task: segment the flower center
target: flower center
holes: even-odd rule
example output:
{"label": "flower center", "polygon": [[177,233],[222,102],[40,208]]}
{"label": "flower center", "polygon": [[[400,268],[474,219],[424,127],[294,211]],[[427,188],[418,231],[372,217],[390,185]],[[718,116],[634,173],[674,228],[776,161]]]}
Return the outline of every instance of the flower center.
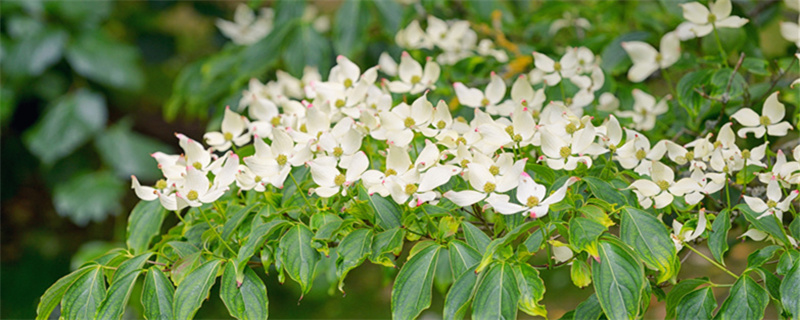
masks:
{"label": "flower center", "polygon": [[440,130],[445,128],[446,126],[446,125],[445,121],[441,120],[439,120],[436,124],[437,129],[439,129]]}
{"label": "flower center", "polygon": [[410,79],[412,85],[415,84],[419,83],[421,81],[421,77],[419,75],[415,75],[411,77],[411,81]]}
{"label": "flower center", "polygon": [[539,202],[540,204],[540,200],[538,197],[534,196],[529,196],[531,197],[528,197],[526,204],[527,207],[532,208],[538,206]]}
{"label": "flower center", "polygon": [[500,171],[499,167],[493,165],[491,166],[490,166],[489,170],[492,175],[498,175]]}
{"label": "flower center", "polygon": [[202,169],[202,164],[199,162],[194,162],[192,165],[195,169],[200,170]]}
{"label": "flower center", "polygon": [[456,141],[457,144],[466,144],[467,142],[465,138],[463,137],[459,137]]}
{"label": "flower center", "polygon": [[337,146],[338,147],[335,147],[333,151],[333,155],[336,157],[338,157],[342,156],[343,152],[343,150],[342,148]]}
{"label": "flower center", "polygon": [[687,153],[686,151],[685,157],[687,161],[693,160],[695,156],[694,157],[694,152],[692,151],[688,151]]}
{"label": "flower center", "polygon": [[226,132],[222,135],[224,135],[224,139],[227,141],[229,141],[233,140],[233,134],[229,132]]}
{"label": "flower center", "polygon": [[300,132],[307,133],[307,128],[306,124],[302,124],[299,129]]}
{"label": "flower center", "polygon": [[514,134],[514,127],[510,125],[505,128],[505,132],[509,134],[511,136],[515,135]]}
{"label": "flower center", "polygon": [[522,138],[520,134],[515,134],[513,137],[513,141],[517,143],[521,142],[522,140]]}
{"label": "flower center", "polygon": [[485,106],[489,105],[490,101],[486,98],[483,98],[481,102],[481,104]]}
{"label": "flower center", "polygon": [[770,118],[766,116],[761,116],[759,119],[760,124],[766,126],[770,125],[772,124]]}
{"label": "flower center", "polygon": [[343,185],[346,180],[346,178],[344,174],[338,174],[334,179],[334,183],[336,186],[340,186]]}
{"label": "flower center", "polygon": [[663,191],[667,190],[670,187],[670,183],[664,180],[660,180],[656,182],[657,186]]}
{"label": "flower center", "polygon": [[570,148],[565,146],[566,147],[562,147],[559,152],[560,152],[560,156],[563,158],[567,158],[571,153],[571,149]]}
{"label": "flower center", "polygon": [[405,186],[405,190],[404,190],[407,195],[411,195],[415,193],[417,190],[417,186],[413,184],[408,184]]}
{"label": "flower center", "polygon": [[353,82],[352,80],[348,78],[349,79],[345,79],[343,83],[346,88],[348,88],[352,86]]}
{"label": "flower center", "polygon": [[655,58],[655,60],[658,64],[659,63],[662,61],[663,57],[661,53],[658,53]]}
{"label": "flower center", "polygon": [[777,206],[777,202],[773,200],[768,200],[766,204],[767,204],[768,208],[775,208]]}
{"label": "flower center", "polygon": [[559,63],[561,62],[555,62],[554,65],[554,70],[556,71],[560,71],[562,68],[561,64]]}
{"label": "flower center", "polygon": [[281,154],[276,157],[276,159],[277,163],[281,166],[282,166],[287,163],[287,159],[288,160],[286,155]]}
{"label": "flower center", "polygon": [[709,13],[708,17],[708,21],[709,23],[713,23],[715,22],[717,17],[712,13]]}
{"label": "flower center", "polygon": [[258,183],[259,181],[260,183],[263,178],[262,177],[257,175],[257,176],[254,177],[254,182]]}
{"label": "flower center", "polygon": [[198,192],[194,190],[192,190],[187,193],[186,198],[193,201],[198,199]]}
{"label": "flower center", "polygon": [[410,117],[407,117],[404,121],[404,125],[409,128],[415,125],[416,123],[414,119]]}
{"label": "flower center", "polygon": [[271,124],[276,127],[280,125],[281,122],[280,117],[276,116],[277,117],[273,117],[270,121]]}
{"label": "flower center", "polygon": [[613,153],[616,152],[617,148],[618,147],[614,144],[609,144],[608,147],[609,151]]}
{"label": "flower center", "polygon": [[526,100],[522,100],[521,103],[521,104],[523,107],[527,107],[528,106],[528,102]]}
{"label": "flower center", "polygon": [[574,123],[570,123],[565,126],[565,131],[569,134],[571,135],[575,133],[577,130],[578,129]]}
{"label": "flower center", "polygon": [[345,101],[341,99],[337,99],[339,100],[336,100],[335,105],[337,108],[341,108],[345,106]]}
{"label": "flower center", "polygon": [[160,190],[163,189],[167,188],[167,182],[163,179],[159,179],[155,184],[155,188]]}
{"label": "flower center", "polygon": [[460,163],[461,167],[465,168],[470,162],[469,160],[465,159],[463,159]]}
{"label": "flower center", "polygon": [[745,159],[749,159],[751,155],[751,154],[750,150],[746,149],[742,151],[742,157]]}
{"label": "flower center", "polygon": [[635,156],[637,160],[641,160],[645,158],[647,153],[642,149],[639,149],[635,154]]}
{"label": "flower center", "polygon": [[490,193],[494,191],[496,187],[496,186],[494,183],[488,182],[484,185],[483,190],[486,193]]}
{"label": "flower center", "polygon": [[388,168],[384,171],[384,175],[388,177],[389,176],[398,174],[397,173],[394,169]]}

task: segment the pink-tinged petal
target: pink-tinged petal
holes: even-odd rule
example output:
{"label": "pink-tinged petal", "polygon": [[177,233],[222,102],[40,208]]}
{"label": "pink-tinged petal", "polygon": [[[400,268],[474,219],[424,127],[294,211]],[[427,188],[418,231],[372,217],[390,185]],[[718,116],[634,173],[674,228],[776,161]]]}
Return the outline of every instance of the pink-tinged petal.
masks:
{"label": "pink-tinged petal", "polygon": [[654,204],[655,209],[660,209],[665,207],[672,203],[673,199],[674,201],[674,196],[668,192],[662,192],[662,193],[653,198]]}
{"label": "pink-tinged petal", "polygon": [[735,112],[731,117],[741,124],[745,126],[752,127],[760,125],[759,118],[760,117],[756,112],[749,108],[743,108]]}
{"label": "pink-tinged petal", "polygon": [[772,201],[779,202],[782,196],[782,193],[781,188],[776,178],[776,177],[773,176],[770,180],[767,185],[767,198]]}
{"label": "pink-tinged petal", "polygon": [[401,61],[398,70],[398,74],[401,80],[406,83],[412,83],[412,79],[415,75],[421,79],[423,75],[423,69],[421,65],[408,54],[409,53],[404,52],[401,56]]}
{"label": "pink-tinged petal", "polygon": [[444,193],[443,196],[451,201],[457,205],[462,207],[469,206],[482,200],[486,197],[486,194],[479,192],[471,190],[465,190],[463,191],[449,191]]}
{"label": "pink-tinged petal", "polygon": [[485,90],[485,95],[491,104],[495,105],[499,103],[505,96],[507,87],[505,83],[502,78],[493,72],[491,75],[491,81],[487,86]]}
{"label": "pink-tinged petal", "polygon": [[660,62],[660,68],[666,68],[670,66],[679,60],[680,56],[680,40],[676,32],[669,32],[663,36],[660,42],[660,51],[662,58]]}
{"label": "pink-tinged petal", "polygon": [[168,195],[166,195],[160,192],[156,192],[162,206],[166,209],[172,211],[177,211],[185,207],[185,206],[179,208],[177,204],[176,197],[174,194]]}
{"label": "pink-tinged petal", "polygon": [[683,17],[689,21],[696,24],[701,25],[708,23],[709,9],[697,2],[692,2],[680,5],[683,11]]}
{"label": "pink-tinged petal", "polygon": [[146,186],[141,186],[137,178],[133,175],[131,176],[132,184],[131,188],[134,189],[136,195],[141,199],[146,201],[150,201],[154,200],[159,197],[156,193],[156,189]]}
{"label": "pink-tinged petal", "polygon": [[750,208],[750,209],[756,213],[761,213],[767,210],[769,208],[766,204],[762,199],[754,197],[746,196],[744,196],[744,199],[747,204]]}
{"label": "pink-tinged petal", "polygon": [[340,187],[336,186],[330,186],[328,187],[318,187],[314,189],[314,192],[319,196],[323,198],[328,198],[336,194],[340,189]]}
{"label": "pink-tinged petal", "polygon": [[767,98],[763,106],[762,114],[768,117],[771,123],[774,124],[782,121],[785,115],[785,106],[778,100],[778,96],[779,92],[774,92]]}
{"label": "pink-tinged petal", "polygon": [[515,102],[519,103],[523,100],[527,100],[529,101],[533,99],[535,92],[529,81],[527,77],[523,74],[516,79],[511,88],[511,97]]}
{"label": "pink-tinged petal", "polygon": [[454,84],[454,89],[458,99],[459,103],[468,107],[477,108],[483,106],[482,101],[484,97],[483,93],[479,89],[466,87],[463,83],[458,82]]}
{"label": "pink-tinged petal", "polygon": [[647,197],[651,197],[657,195],[661,191],[657,184],[652,181],[648,180],[641,179],[633,182],[629,187],[629,189],[634,189],[640,192],[643,196]]}
{"label": "pink-tinged petal", "polygon": [[472,187],[477,190],[483,190],[487,183],[495,183],[495,179],[486,166],[480,164],[474,163],[468,163],[468,179]]}
{"label": "pink-tinged petal", "polygon": [[690,178],[683,178],[676,182],[676,183],[669,187],[668,191],[676,196],[682,196],[687,193],[692,192],[700,191],[701,187],[694,179]]}
{"label": "pink-tinged petal", "polygon": [[777,208],[778,208],[782,211],[788,211],[791,204],[791,201],[795,199],[800,191],[796,190],[793,190],[784,200],[779,203],[778,202]]}
{"label": "pink-tinged petal", "polygon": [[454,166],[446,165],[444,166],[439,166],[431,168],[427,171],[421,175],[419,184],[417,192],[425,192],[430,191],[439,186],[448,182],[453,175],[457,174],[459,169]]}
{"label": "pink-tinged petal", "polygon": [[494,209],[496,211],[502,214],[506,215],[518,213],[528,208],[514,203],[509,202],[509,198],[507,195],[503,195],[492,193],[486,200]]}
{"label": "pink-tinged petal", "polygon": [[548,206],[560,202],[564,198],[569,187],[573,184],[579,180],[575,177],[572,177],[566,181],[564,185],[563,185],[544,200],[539,203],[544,206]]}
{"label": "pink-tinged petal", "polygon": [[752,132],[753,133],[755,138],[762,138],[765,133],[767,129],[763,126],[759,126],[757,127],[748,127],[742,128],[737,131],[737,135],[742,138],[746,138],[747,134]]}
{"label": "pink-tinged petal", "polygon": [[669,167],[662,163],[657,161],[653,161],[652,164],[651,176],[653,181],[657,182],[662,180],[667,182],[671,184],[674,182],[674,171]]}
{"label": "pink-tinged petal", "polygon": [[408,92],[412,89],[412,85],[411,84],[400,81],[391,81],[386,83],[387,86],[389,91],[395,93],[404,93]]}
{"label": "pink-tinged petal", "polygon": [[541,205],[535,207],[530,210],[529,211],[529,216],[534,219],[541,218],[547,215],[549,211],[549,205]]}
{"label": "pink-tinged petal", "polygon": [[767,126],[767,133],[772,136],[781,136],[779,137],[785,136],[788,132],[790,130],[793,128],[788,122],[785,121]]}
{"label": "pink-tinged petal", "polygon": [[221,131],[224,133],[230,133],[235,136],[237,136],[246,130],[245,118],[233,111],[228,107],[226,107],[221,125]]}
{"label": "pink-tinged petal", "polygon": [[437,82],[441,73],[441,68],[438,63],[434,62],[435,61],[428,60],[424,68],[423,73],[422,84],[426,86],[432,86],[436,82]]}
{"label": "pink-tinged petal", "polygon": [[536,68],[548,73],[554,72],[555,61],[543,54],[537,52],[533,52],[534,64]]}
{"label": "pink-tinged petal", "polygon": [[543,76],[543,81],[546,86],[554,86],[558,84],[561,80],[561,77],[559,73],[551,73]]}
{"label": "pink-tinged petal", "polygon": [[546,188],[545,187],[537,183],[526,173],[522,173],[519,177],[519,183],[516,194],[517,200],[521,203],[525,204],[530,197],[537,197],[540,201],[544,200]]}
{"label": "pink-tinged petal", "polygon": [[209,188],[209,180],[205,171],[195,169],[194,167],[187,167],[187,173],[185,177],[185,186],[184,186],[187,191],[195,191],[199,194],[205,194]]}
{"label": "pink-tinged petal", "polygon": [[215,187],[211,189],[205,194],[198,198],[199,201],[203,203],[211,203],[217,200],[228,190],[228,186],[215,186]]}

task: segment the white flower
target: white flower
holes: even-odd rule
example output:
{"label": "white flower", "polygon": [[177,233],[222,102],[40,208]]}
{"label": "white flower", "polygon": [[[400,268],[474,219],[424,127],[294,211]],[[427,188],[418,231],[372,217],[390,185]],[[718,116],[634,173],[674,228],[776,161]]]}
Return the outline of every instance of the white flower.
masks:
{"label": "white flower", "polygon": [[798,23],[791,22],[785,21],[781,21],[780,26],[781,35],[788,41],[793,42],[800,49],[800,26],[797,25],[800,24],[800,15],[798,18]]}
{"label": "white flower", "polygon": [[426,33],[422,29],[419,24],[419,21],[413,20],[406,28],[399,30],[395,36],[395,41],[399,47],[410,49],[418,49],[423,48],[428,49],[432,49],[433,43]]}
{"label": "white flower", "polygon": [[150,201],[154,200],[158,198],[158,192],[168,193],[169,191],[167,190],[169,187],[166,181],[162,179],[157,181],[154,187],[146,186],[142,186],[134,175],[131,175],[132,184],[131,185],[131,189],[134,189],[136,195],[142,200],[146,201]]}
{"label": "white flower", "polygon": [[584,163],[587,167],[591,167],[592,163],[592,159],[583,153],[589,151],[594,141],[595,135],[595,128],[590,125],[576,131],[570,136],[564,137],[554,134],[549,130],[543,130],[541,133],[541,150],[545,154],[539,157],[539,161],[545,160],[548,166],[555,170],[573,170],[577,167],[578,163]]}
{"label": "white flower", "polygon": [[[795,88],[796,85],[800,84],[800,78],[799,78],[792,82],[791,87],[791,88]],[[795,56],[796,56],[799,61],[800,59],[800,53],[796,53]]]}
{"label": "white flower", "polygon": [[187,167],[187,171],[183,185],[178,185],[175,194],[178,208],[187,206],[198,207],[205,203],[210,203],[216,201],[220,197],[228,190],[228,186],[235,180],[235,174],[239,165],[239,157],[235,154],[231,153],[227,158],[225,165],[214,178],[214,182],[210,183],[206,173],[191,166]]}
{"label": "white flower", "polygon": [[661,37],[660,50],[658,51],[650,45],[644,42],[637,41],[629,42],[621,42],[623,48],[628,54],[633,62],[633,64],[628,73],[628,79],[633,82],[640,82],[644,80],[654,72],[659,69],[665,69],[674,64],[680,58],[680,41],[676,33],[670,32]]}
{"label": "white flower", "polygon": [[618,98],[613,94],[609,92],[602,93],[598,99],[598,104],[597,109],[598,111],[613,112],[619,109],[620,102]]}
{"label": "white flower", "polygon": [[479,55],[486,56],[491,56],[495,58],[498,62],[503,63],[508,62],[508,56],[506,52],[502,50],[494,48],[494,44],[491,40],[487,39],[482,39],[478,44],[477,50],[476,50]]}
{"label": "white flower", "polygon": [[690,29],[698,38],[709,34],[715,28],[737,28],[741,27],[748,22],[748,20],[737,16],[730,15],[732,9],[731,0],[720,0],[716,2],[710,2],[708,7],[696,2],[681,4],[684,18],[693,24]]}
{"label": "white flower", "polygon": [[663,208],[672,203],[675,196],[682,196],[687,193],[698,190],[700,187],[697,182],[690,178],[684,178],[676,182],[674,179],[674,173],[672,169],[660,162],[655,161],[652,163],[651,180],[646,180],[642,179],[634,181],[628,188],[632,189],[637,196],[639,202],[644,208],[652,206],[657,209]]}
{"label": "white flower", "polygon": [[704,208],[699,211],[697,226],[693,229],[689,228],[684,228],[684,225],[680,223],[677,219],[673,220],[672,227],[673,225],[673,230],[671,237],[678,253],[683,247],[683,243],[690,242],[698,238],[705,230],[707,226],[707,220]]}
{"label": "white flower", "polygon": [[761,138],[765,132],[769,135],[774,136],[785,136],[792,127],[787,121],[781,122],[785,115],[785,106],[778,101],[778,92],[774,92],[766,100],[763,106],[761,117],[750,108],[742,108],[731,116],[745,127],[737,131],[739,137],[745,138],[748,132],[752,132],[756,138]]}
{"label": "white flower", "polygon": [[369,160],[364,152],[360,151],[353,156],[353,158],[345,168],[345,173],[341,173],[340,169],[337,168],[337,160],[333,157],[325,156],[316,158],[309,163],[313,181],[319,186],[313,191],[321,197],[326,198],[331,197],[341,190],[342,195],[346,194],[344,188],[350,186],[361,178],[362,173],[369,167]]}
{"label": "white flower", "polygon": [[491,80],[483,92],[476,88],[470,88],[459,82],[457,82],[453,85],[459,102],[461,104],[473,108],[487,107],[487,111],[491,114],[490,109],[496,108],[497,105],[502,101],[505,96],[507,87],[504,81],[496,73],[492,72],[491,75]]}
{"label": "white flower", "polygon": [[460,206],[469,206],[490,196],[499,192],[505,192],[517,187],[519,175],[523,172],[527,159],[523,159],[517,161],[512,164],[507,164],[502,167],[487,166],[487,165],[474,162],[468,164],[468,178],[470,185],[476,190],[450,191],[446,192],[443,196]]}
{"label": "white flower", "polygon": [[671,95],[668,95],[663,99],[657,102],[655,98],[641,90],[635,89],[632,91],[634,99],[633,111],[622,111],[618,113],[618,116],[623,117],[628,117],[632,118],[633,126],[635,129],[644,131],[653,129],[656,124],[656,118],[660,115],[667,112],[668,110],[667,100],[671,99]]}
{"label": "white flower", "polygon": [[576,51],[575,49],[568,49],[567,53],[557,62],[545,55],[537,52],[533,52],[535,68],[544,72],[543,80],[546,86],[555,86],[560,82],[562,78],[570,78],[577,72],[578,66],[578,61]]}
{"label": "white flower", "polygon": [[407,145],[412,141],[415,131],[420,131],[427,130],[427,127],[431,122],[433,115],[433,106],[427,99],[427,95],[422,95],[413,102],[411,106],[405,103],[401,103],[396,106],[390,111],[385,111],[380,113],[381,124],[387,132],[387,143],[403,146]]}
{"label": "white flower", "polygon": [[397,69],[400,81],[392,81],[387,83],[388,90],[394,93],[403,93],[418,94],[426,90],[436,88],[435,83],[439,78],[441,70],[439,65],[428,57],[424,68],[406,52],[402,52],[401,61]]}
{"label": "white flower", "polygon": [[521,105],[527,111],[530,109],[534,114],[538,116],[546,99],[544,87],[534,91],[528,78],[525,74],[521,74],[513,84],[510,91],[511,99],[512,101]]}
{"label": "white flower", "polygon": [[691,178],[699,185],[699,189],[694,190],[689,192],[684,195],[687,204],[694,205],[700,202],[704,197],[706,195],[714,193],[722,189],[727,182],[725,173],[705,173],[698,169],[692,170],[692,171]]}
{"label": "white flower", "polygon": [[217,19],[216,24],[222,34],[229,38],[235,43],[239,45],[248,45],[257,42],[270,33],[273,28],[274,11],[270,8],[262,8],[259,16],[256,20],[255,13],[244,4],[239,4],[235,10],[233,22],[221,19]]}
{"label": "white flower", "polygon": [[661,159],[667,150],[665,140],[657,142],[651,149],[650,143],[648,138],[642,134],[626,128],[626,143],[617,149],[617,155],[615,158],[624,169],[634,169],[635,172],[641,175],[649,175],[651,168],[651,164]]}
{"label": "white flower", "polygon": [[586,29],[591,28],[591,24],[587,19],[579,17],[575,17],[569,12],[564,12],[563,18],[554,20],[551,24],[549,30],[549,35],[554,35],[563,28],[573,26],[577,28]]}
{"label": "white flower", "polygon": [[566,190],[580,178],[575,177],[571,177],[558,189],[552,192],[548,197],[544,186],[535,182],[527,173],[523,172],[519,178],[519,185],[516,192],[516,199],[521,205],[509,202],[507,195],[492,195],[486,201],[498,212],[505,214],[513,214],[525,211],[526,214],[535,219],[547,215],[550,206],[561,201],[566,195]]}
{"label": "white flower", "polygon": [[782,220],[782,213],[788,211],[792,200],[798,196],[798,190],[794,190],[781,202],[782,194],[781,188],[777,180],[774,176],[769,182],[767,186],[767,202],[765,202],[760,198],[752,197],[744,195],[744,199],[747,204],[755,213],[759,214],[758,219],[760,219],[768,215],[772,214],[776,216],[778,220]]}
{"label": "white flower", "polygon": [[240,147],[249,142],[250,140],[250,134],[246,130],[249,125],[249,119],[230,110],[230,107],[226,107],[221,125],[221,132],[209,132],[204,135],[204,141],[216,151],[226,151],[231,148],[232,143]]}

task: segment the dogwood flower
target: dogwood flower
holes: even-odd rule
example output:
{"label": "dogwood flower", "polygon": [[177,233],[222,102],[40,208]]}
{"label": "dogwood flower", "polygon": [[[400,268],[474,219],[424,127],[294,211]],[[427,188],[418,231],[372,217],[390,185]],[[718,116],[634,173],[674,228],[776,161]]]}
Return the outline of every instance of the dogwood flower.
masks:
{"label": "dogwood flower", "polygon": [[781,35],[788,41],[793,42],[800,49],[800,17],[798,17],[798,21],[797,23],[785,21],[780,21],[780,27]]}
{"label": "dogwood flower", "polygon": [[675,196],[682,196],[685,194],[699,189],[698,183],[689,177],[674,181],[674,173],[672,169],[660,162],[655,161],[652,163],[651,180],[640,179],[633,182],[628,188],[633,190],[637,197],[640,204],[644,207],[653,207],[657,209],[663,208],[672,203]]}
{"label": "dogwood flower", "polygon": [[390,91],[394,93],[403,93],[418,94],[426,90],[432,89],[436,88],[435,83],[438,79],[440,75],[441,69],[439,65],[428,57],[424,68],[405,51],[401,56],[401,62],[397,68],[397,72],[400,80],[388,82],[387,86]]}
{"label": "dogwood flower", "polygon": [[189,206],[194,207],[198,207],[205,203],[210,203],[216,201],[220,197],[229,189],[228,187],[235,179],[235,174],[239,165],[239,157],[235,154],[231,153],[227,158],[225,166],[219,172],[215,177],[213,183],[210,182],[206,173],[191,166],[187,167],[185,179],[185,183],[177,186],[175,194],[178,207],[184,207]]}
{"label": "dogwood flower", "polygon": [[459,82],[457,82],[453,85],[459,102],[463,105],[474,108],[486,107],[487,112],[491,114],[490,109],[495,108],[502,100],[505,96],[507,87],[504,81],[496,73],[492,72],[491,75],[491,80],[483,92],[476,88],[470,88]]}
{"label": "dogwood flower", "polygon": [[535,219],[543,217],[548,213],[550,205],[560,202],[566,195],[567,190],[571,185],[580,180],[578,177],[571,177],[559,188],[548,195],[544,186],[537,183],[526,173],[522,172],[519,178],[519,185],[516,192],[516,199],[521,205],[509,202],[507,195],[492,195],[486,200],[496,211],[505,214],[513,214],[523,212]]}
{"label": "dogwood flower", "polygon": [[689,29],[698,37],[702,37],[710,33],[715,28],[740,28],[750,20],[730,15],[732,9],[731,0],[720,0],[715,2],[709,2],[709,8],[697,2],[681,4],[684,18],[693,24]]}
{"label": "dogwood flower", "polygon": [[797,197],[800,191],[794,190],[781,202],[782,194],[781,188],[776,178],[774,176],[767,185],[767,201],[765,202],[760,198],[745,195],[744,199],[747,204],[755,213],[759,214],[758,219],[760,219],[771,214],[775,215],[778,220],[782,220],[782,216],[784,212],[788,211],[792,200]]}
{"label": "dogwood flower", "polygon": [[502,168],[489,166],[475,162],[467,164],[469,170],[467,174],[470,185],[476,190],[471,190],[455,191],[451,190],[446,192],[443,196],[460,206],[469,206],[499,192],[505,192],[517,187],[519,175],[523,172],[527,159],[523,159],[515,162],[509,167]]}
{"label": "dogwood flower", "polygon": [[543,155],[539,157],[539,161],[544,160],[550,168],[557,170],[573,170],[577,167],[578,163],[584,163],[587,167],[591,167],[592,163],[592,158],[584,154],[589,150],[593,143],[595,136],[595,130],[593,126],[588,126],[578,130],[568,137],[562,137],[553,133],[549,130],[542,130],[541,135],[541,148]]}
{"label": "dogwood flower", "polygon": [[244,116],[238,114],[230,110],[230,107],[226,107],[221,126],[221,132],[209,132],[204,135],[204,141],[216,151],[227,151],[234,144],[239,147],[242,146],[250,141],[250,135],[246,130],[249,125],[249,120]]}
{"label": "dogwood flower", "polygon": [[312,179],[319,186],[313,190],[319,196],[325,198],[331,197],[340,191],[344,196],[346,187],[351,186],[354,182],[358,181],[369,166],[369,160],[364,152],[360,151],[354,155],[349,164],[344,169],[344,173],[338,168],[336,158],[328,156],[321,156],[309,162]]}
{"label": "dogwood flower", "polygon": [[628,54],[633,62],[633,66],[629,70],[628,75],[628,79],[633,82],[640,82],[644,80],[654,72],[659,69],[665,69],[674,64],[680,58],[680,41],[676,33],[670,32],[662,37],[660,43],[660,50],[658,51],[647,43],[638,41],[626,42],[622,42],[621,45]]}
{"label": "dogwood flower", "polygon": [[623,117],[629,117],[632,119],[634,129],[644,131],[650,130],[654,128],[656,123],[656,118],[660,115],[666,113],[668,110],[667,100],[671,99],[671,95],[669,95],[657,102],[655,98],[641,90],[635,88],[632,92],[634,99],[633,111],[622,111],[617,113],[618,116]]}
{"label": "dogwood flower", "polygon": [[217,19],[216,24],[222,34],[229,38],[235,43],[239,45],[248,45],[257,42],[270,33],[273,28],[274,12],[271,8],[261,8],[258,19],[252,10],[246,4],[241,4],[236,7],[233,21],[229,21],[221,19]]}
{"label": "dogwood flower", "polygon": [[774,136],[785,136],[792,127],[787,121],[782,121],[785,115],[785,106],[777,100],[779,92],[773,92],[766,100],[763,106],[761,117],[750,108],[742,108],[731,116],[745,127],[737,131],[738,137],[745,138],[748,133],[752,132],[756,138],[761,138],[765,132],[769,135]]}
{"label": "dogwood flower", "polygon": [[676,218],[672,224],[673,230],[671,237],[674,243],[677,253],[683,248],[683,243],[690,242],[700,237],[707,227],[707,220],[704,209],[700,209],[698,216],[697,226],[693,229],[690,227],[684,227]]}
{"label": "dogwood flower", "polygon": [[567,51],[558,62],[543,54],[537,52],[533,52],[534,60],[534,64],[536,68],[544,72],[543,79],[546,86],[555,86],[560,82],[562,78],[570,78],[577,72],[578,62],[576,51],[577,50],[573,49]]}

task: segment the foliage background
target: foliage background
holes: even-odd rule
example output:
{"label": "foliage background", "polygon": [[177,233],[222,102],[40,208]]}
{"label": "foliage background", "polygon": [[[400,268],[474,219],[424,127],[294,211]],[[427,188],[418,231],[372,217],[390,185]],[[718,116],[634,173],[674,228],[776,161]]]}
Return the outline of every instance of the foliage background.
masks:
{"label": "foliage background", "polygon": [[[681,18],[675,0],[635,2],[545,2],[431,1],[413,7],[386,0],[375,6],[337,1],[313,2],[332,19],[332,32],[320,34],[298,21],[303,9],[303,2],[252,2],[252,7],[273,6],[278,12],[273,33],[284,32],[284,37],[268,48],[234,46],[213,26],[216,18],[230,19],[237,2],[121,1],[5,1],[0,4],[0,64],[3,70],[0,85],[2,188],[0,192],[2,224],[0,318],[33,318],[38,298],[48,286],[86,260],[124,242],[127,214],[137,201],[128,187],[130,173],[147,180],[156,178],[155,162],[145,155],[156,150],[170,152],[178,149],[173,131],[199,138],[208,126],[214,125],[226,104],[235,105],[241,88],[251,76],[268,80],[277,68],[298,74],[306,63],[319,64],[324,71],[338,54],[345,54],[362,67],[376,64],[378,54],[387,49],[397,57],[400,49],[393,45],[392,33],[425,11],[444,18],[468,19],[482,35],[489,34],[493,22],[499,22],[508,39],[522,52],[517,62],[530,69],[527,52],[569,45],[587,45],[623,75],[630,63],[621,49],[614,51],[612,44],[620,39],[654,39]],[[280,286],[274,276],[266,276],[273,318],[389,318],[391,282],[397,271],[366,264],[350,273],[347,297],[320,283],[298,303],[300,287],[290,281]],[[765,59],[790,55],[792,46],[779,35],[780,6],[774,1],[736,1],[758,27],[747,34],[726,35],[735,47],[757,46]],[[542,274],[548,291],[543,302],[555,319],[592,294],[572,286],[567,268]],[[586,34],[569,29],[555,37],[546,34],[550,23],[565,13],[587,18],[594,26]],[[685,263],[680,278],[709,275],[712,281],[726,278],[719,270],[706,268],[706,262],[693,255]],[[744,269],[747,256],[758,244],[735,245],[728,256],[730,269],[737,273]],[[228,318],[220,299],[209,299],[198,314],[198,318]],[[48,117],[54,110],[69,109],[71,98],[80,106],[93,105],[88,111]],[[422,315],[437,318],[443,302],[442,293],[435,293],[431,308]],[[647,91],[657,95],[668,94],[666,87],[653,82]],[[473,69],[476,78],[486,78],[490,68],[480,64]],[[651,308],[647,317],[664,318],[663,309]],[[622,82],[618,92],[629,92],[635,86]],[[232,63],[260,67],[230,70]],[[129,149],[116,149],[113,142],[125,141]],[[776,316],[770,307],[767,318]],[[137,308],[127,309],[132,317]]]}

